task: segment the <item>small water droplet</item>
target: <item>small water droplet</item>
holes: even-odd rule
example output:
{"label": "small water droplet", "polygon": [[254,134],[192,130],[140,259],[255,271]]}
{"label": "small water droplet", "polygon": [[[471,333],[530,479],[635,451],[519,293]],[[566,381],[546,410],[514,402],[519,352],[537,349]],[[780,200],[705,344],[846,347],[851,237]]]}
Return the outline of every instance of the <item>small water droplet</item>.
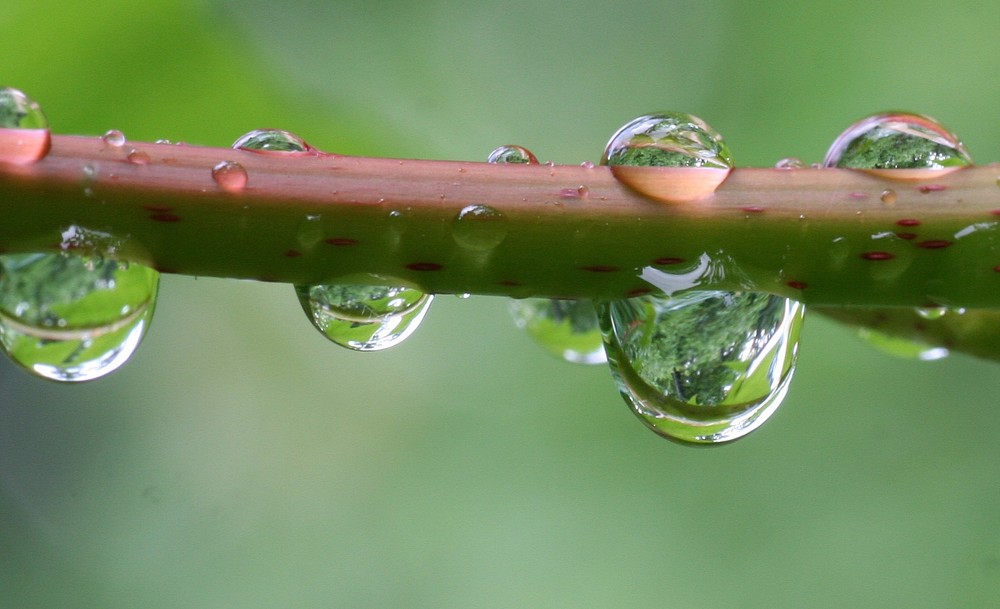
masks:
{"label": "small water droplet", "polygon": [[526,330],[532,338],[549,352],[571,363],[586,364],[602,364],[607,361],[599,325],[593,303],[588,300],[563,300],[529,298],[520,300],[511,300],[509,304],[510,312],[518,328]]}
{"label": "small water droplet", "polygon": [[323,240],[324,232],[323,234],[322,216],[319,214],[307,214],[300,222],[297,228],[296,234],[297,242],[303,249],[310,250]]}
{"label": "small water droplet", "polygon": [[325,337],[337,344],[356,351],[373,351],[385,349],[400,343],[414,332],[424,317],[433,299],[432,295],[407,287],[375,286],[350,283],[307,286],[297,285],[295,289],[301,305],[312,323]]}
{"label": "small water droplet", "polygon": [[248,132],[236,140],[232,147],[238,149],[259,152],[273,152],[284,153],[311,152],[315,150],[300,137],[287,131],[275,129],[261,129]]}
{"label": "small water droplet", "polygon": [[959,139],[934,120],[922,115],[906,113],[884,113],[867,117],[851,125],[832,144],[824,160],[824,166],[861,169],[945,169],[963,167],[972,164],[972,160]]}
{"label": "small water droplet", "polygon": [[[712,194],[724,180],[733,166],[732,156],[721,135],[698,117],[678,112],[665,112],[636,118],[619,129],[609,140],[600,163],[610,166],[615,177],[630,187],[648,196],[669,202],[696,200]],[[662,166],[679,169],[671,172],[656,171]]]}
{"label": "small water droplet", "polygon": [[780,169],[805,169],[808,165],[798,157],[785,157],[776,162],[775,168]]}
{"label": "small water droplet", "polygon": [[589,161],[585,161],[581,163],[581,166],[586,169],[592,169],[596,166],[593,162]]}
{"label": "small water droplet", "polygon": [[103,134],[101,138],[105,145],[117,148],[124,146],[126,139],[125,135],[119,130],[112,129]]}
{"label": "small water droplet", "polygon": [[796,301],[762,293],[742,292],[695,291],[672,297],[653,295],[598,304],[598,311],[611,370],[624,400],[646,425],[659,434],[684,443],[713,444],[738,439],[761,425],[776,409],[784,397],[793,374],[804,307]]}
{"label": "small water droplet", "polygon": [[471,298],[472,294],[467,292],[462,292],[464,293],[456,293],[455,295],[458,299],[462,300],[466,300],[470,298]]}
{"label": "small water droplet", "polygon": [[0,256],[0,345],[11,359],[37,376],[58,381],[86,381],[101,377],[119,368],[135,351],[150,323],[155,305],[159,273],[149,267],[98,256],[82,256],[62,252],[54,254],[21,254]]}
{"label": "small water droplet", "polygon": [[481,251],[491,250],[499,245],[506,237],[508,232],[507,221],[503,214],[494,208],[487,205],[476,204],[464,207],[457,215],[453,223],[453,238],[460,246],[470,249]]}
{"label": "small water droplet", "polygon": [[245,169],[238,163],[233,161],[222,161],[213,167],[212,172],[212,177],[218,186],[224,190],[231,192],[236,192],[242,190],[246,185],[248,181],[248,176]]}
{"label": "small water droplet", "polygon": [[161,138],[154,141],[155,144],[160,144],[171,145],[174,143],[170,140]]}
{"label": "small water droplet", "polygon": [[487,162],[499,164],[538,164],[538,160],[534,154],[524,147],[513,145],[505,145],[499,147],[492,151],[488,157]]}
{"label": "small water droplet", "polygon": [[893,189],[887,189],[883,190],[880,196],[880,200],[887,205],[894,205],[898,199],[898,195]]}
{"label": "small water droplet", "polygon": [[27,164],[40,160],[48,153],[51,143],[51,138],[46,117],[37,103],[19,90],[3,86],[0,90],[0,163]]}
{"label": "small water droplet", "polygon": [[149,155],[143,151],[135,149],[131,149],[126,158],[129,163],[137,165],[148,165],[151,161]]}
{"label": "small water droplet", "polygon": [[935,320],[940,319],[945,316],[948,310],[947,307],[938,306],[936,307],[919,307],[915,309],[915,313],[920,317],[927,320]]}

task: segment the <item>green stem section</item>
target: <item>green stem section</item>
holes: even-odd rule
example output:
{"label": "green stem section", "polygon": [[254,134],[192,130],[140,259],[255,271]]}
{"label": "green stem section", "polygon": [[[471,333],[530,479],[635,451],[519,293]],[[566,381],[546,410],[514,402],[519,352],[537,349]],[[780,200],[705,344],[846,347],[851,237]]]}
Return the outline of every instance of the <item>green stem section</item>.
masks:
{"label": "green stem section", "polygon": [[[310,284],[352,280],[411,284],[429,292],[614,299],[644,293],[664,283],[670,288],[741,289],[766,291],[825,306],[860,305],[878,307],[931,305],[1000,308],[999,166],[973,166],[926,181],[900,180],[848,169],[734,169],[713,195],[687,203],[660,203],[627,187],[604,166],[518,165],[354,157],[321,153],[266,153],[217,148],[135,142],[116,147],[94,137],[54,136],[47,156],[32,164],[0,166],[0,248],[7,253],[77,247],[112,248],[117,256],[148,264],[166,272]],[[213,180],[213,167],[224,161],[237,162],[247,174],[246,186]],[[66,233],[89,236],[89,242],[67,240]]]}

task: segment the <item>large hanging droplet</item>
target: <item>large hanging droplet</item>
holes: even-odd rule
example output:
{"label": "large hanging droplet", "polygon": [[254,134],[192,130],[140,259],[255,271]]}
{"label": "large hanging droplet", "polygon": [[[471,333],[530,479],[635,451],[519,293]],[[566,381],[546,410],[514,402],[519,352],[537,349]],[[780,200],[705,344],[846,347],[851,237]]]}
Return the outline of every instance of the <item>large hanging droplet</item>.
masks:
{"label": "large hanging droplet", "polygon": [[598,310],[610,367],[623,397],[634,412],[656,433],[685,443],[712,444],[736,440],[758,427],[775,411],[785,395],[794,370],[804,306],[795,301],[763,293],[743,292],[693,291],[672,298],[652,295],[599,304]]}
{"label": "large hanging droplet", "polygon": [[400,343],[414,332],[426,314],[433,296],[411,288],[386,286],[376,286],[346,283],[295,287],[300,303],[313,325],[327,338],[337,344],[356,351],[375,351],[385,349]]}
{"label": "large hanging droplet", "polygon": [[592,302],[588,300],[558,300],[538,298],[510,300],[510,311],[517,326],[525,330],[541,345],[549,352],[571,363],[586,364],[602,364],[607,361],[599,324]]}
{"label": "large hanging droplet", "polygon": [[[612,137],[605,148],[601,163],[610,166],[615,177],[638,192],[663,201],[674,202],[696,200],[712,194],[728,175],[733,165],[732,156],[721,135],[698,117],[678,112],[664,112],[639,117],[622,126]],[[661,167],[679,168],[669,172],[657,171]]]}
{"label": "large hanging droplet", "polygon": [[[895,112],[878,114],[864,118],[850,126],[833,142],[824,160],[824,166],[873,170],[896,170],[886,175],[907,179],[919,179],[940,175],[941,171],[928,174],[926,170],[952,170],[972,164],[972,160],[961,141],[957,137],[931,118],[917,114]],[[897,170],[923,170],[916,172],[901,172]]]}
{"label": "large hanging droplet", "polygon": [[11,359],[37,376],[58,381],[87,381],[101,377],[119,368],[136,350],[152,318],[160,273],[145,266],[98,257],[86,257],[62,253],[0,255],[0,345]]}
{"label": "large hanging droplet", "polygon": [[25,164],[36,162],[46,155],[50,147],[51,139],[47,120],[39,105],[21,91],[4,86],[0,91],[0,163]]}

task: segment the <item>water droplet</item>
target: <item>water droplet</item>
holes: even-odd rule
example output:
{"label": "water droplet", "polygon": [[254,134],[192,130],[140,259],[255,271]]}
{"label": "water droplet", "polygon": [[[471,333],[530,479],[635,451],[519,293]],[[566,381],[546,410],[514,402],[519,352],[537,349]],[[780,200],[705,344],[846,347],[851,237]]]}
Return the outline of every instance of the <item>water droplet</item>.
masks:
{"label": "water droplet", "polygon": [[145,266],[97,256],[81,256],[65,253],[0,255],[0,344],[10,358],[36,376],[59,381],[86,381],[101,377],[119,368],[136,350],[152,318],[160,273]]}
{"label": "water droplet", "polygon": [[146,152],[135,149],[131,149],[126,158],[129,163],[137,165],[147,165],[152,161]]}
{"label": "water droplet", "polygon": [[888,355],[904,359],[914,359],[924,361],[932,361],[947,357],[951,353],[947,348],[929,345],[916,341],[882,332],[871,328],[860,327],[856,329],[858,337],[872,347]]}
{"label": "water droplet", "polygon": [[297,242],[303,249],[310,250],[323,240],[323,233],[322,216],[319,214],[307,214],[300,222],[297,228],[296,234]]}
{"label": "water droplet", "polygon": [[596,166],[593,162],[589,161],[585,161],[581,163],[581,166],[586,169],[592,169]]}
{"label": "water droplet", "polygon": [[533,153],[524,147],[513,145],[505,145],[497,148],[490,153],[487,160],[489,163],[504,164],[538,164],[538,160]]}
{"label": "water droplet", "polygon": [[711,444],[736,440],[760,426],[776,409],[786,393],[794,368],[804,307],[796,301],[762,293],[742,292],[694,291],[671,298],[659,294],[598,304],[598,311],[611,370],[624,400],[646,425],[663,436],[686,443]]}
{"label": "water droplet", "polygon": [[941,175],[941,171],[928,174],[925,170],[952,170],[972,164],[972,160],[959,139],[931,118],[922,115],[897,112],[878,114],[864,118],[850,126],[832,144],[824,160],[824,166],[873,170],[920,170],[903,173],[889,173],[885,175],[907,179],[922,179]]}
{"label": "water droplet", "polygon": [[880,196],[880,200],[887,205],[894,205],[898,198],[897,193],[891,189],[887,189],[882,192]]}
{"label": "water droplet", "polygon": [[123,146],[126,142],[126,138],[122,131],[112,129],[107,131],[106,133],[101,136],[102,141],[107,145],[112,147],[119,148]]}
{"label": "water droplet", "polygon": [[212,177],[218,186],[224,190],[231,192],[236,192],[242,190],[246,185],[248,181],[248,176],[245,170],[239,163],[231,161],[222,161],[213,167],[212,172]]}
{"label": "water droplet", "polygon": [[775,168],[782,169],[802,169],[807,167],[807,164],[799,158],[795,157],[785,157],[776,162]]}
{"label": "water droplet", "polygon": [[374,351],[389,348],[401,342],[413,333],[427,312],[433,296],[408,287],[376,286],[350,283],[307,286],[295,286],[300,303],[313,325],[327,338],[337,344],[356,351]]}
{"label": "water droplet", "polygon": [[588,300],[563,300],[529,298],[521,300],[511,300],[509,306],[511,314],[518,328],[526,330],[532,338],[549,352],[571,363],[586,364],[602,364],[607,361],[598,321],[593,303]]}
{"label": "water droplet", "polygon": [[[700,119],[691,115],[675,112],[666,112],[638,117],[618,130],[607,144],[601,162],[610,166],[616,178],[640,193],[664,201],[672,202],[696,200],[712,194],[725,179],[733,166],[732,156],[721,135]],[[661,167],[676,168],[670,172],[657,171]]]}
{"label": "water droplet", "polygon": [[19,90],[3,86],[0,90],[0,163],[25,164],[36,162],[45,156],[50,148],[51,140],[47,119],[37,103]]}
{"label": "water droplet", "polygon": [[501,212],[490,206],[477,204],[464,207],[458,214],[453,223],[453,239],[461,246],[472,250],[487,251],[497,247],[506,237],[508,232],[507,221]]}
{"label": "water droplet", "polygon": [[281,153],[314,152],[313,148],[301,138],[287,131],[275,129],[259,129],[247,133],[236,140],[232,147],[238,149],[259,152],[276,152]]}

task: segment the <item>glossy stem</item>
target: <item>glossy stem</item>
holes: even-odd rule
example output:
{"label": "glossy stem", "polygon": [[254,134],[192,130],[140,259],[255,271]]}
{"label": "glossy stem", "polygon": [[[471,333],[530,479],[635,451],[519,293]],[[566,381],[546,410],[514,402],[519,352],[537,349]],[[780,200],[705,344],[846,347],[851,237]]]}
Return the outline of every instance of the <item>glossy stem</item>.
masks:
{"label": "glossy stem", "polygon": [[[974,166],[926,181],[903,180],[847,169],[734,169],[713,195],[688,203],[659,203],[623,185],[605,166],[495,165],[486,163],[354,157],[321,153],[286,154],[139,142],[113,146],[96,137],[54,136],[47,156],[26,165],[0,165],[0,251],[9,253],[67,248],[61,235],[73,226],[114,236],[117,255],[173,273],[313,284],[351,277],[411,284],[429,292],[561,297],[618,298],[650,292],[649,276],[666,273],[685,287],[761,290],[820,305],[910,306],[935,305],[1000,308],[1000,251],[997,236],[1000,208],[999,167]],[[246,182],[213,179],[213,168],[224,162],[237,163],[246,173]],[[459,215],[471,205],[488,206],[495,213]]]}

